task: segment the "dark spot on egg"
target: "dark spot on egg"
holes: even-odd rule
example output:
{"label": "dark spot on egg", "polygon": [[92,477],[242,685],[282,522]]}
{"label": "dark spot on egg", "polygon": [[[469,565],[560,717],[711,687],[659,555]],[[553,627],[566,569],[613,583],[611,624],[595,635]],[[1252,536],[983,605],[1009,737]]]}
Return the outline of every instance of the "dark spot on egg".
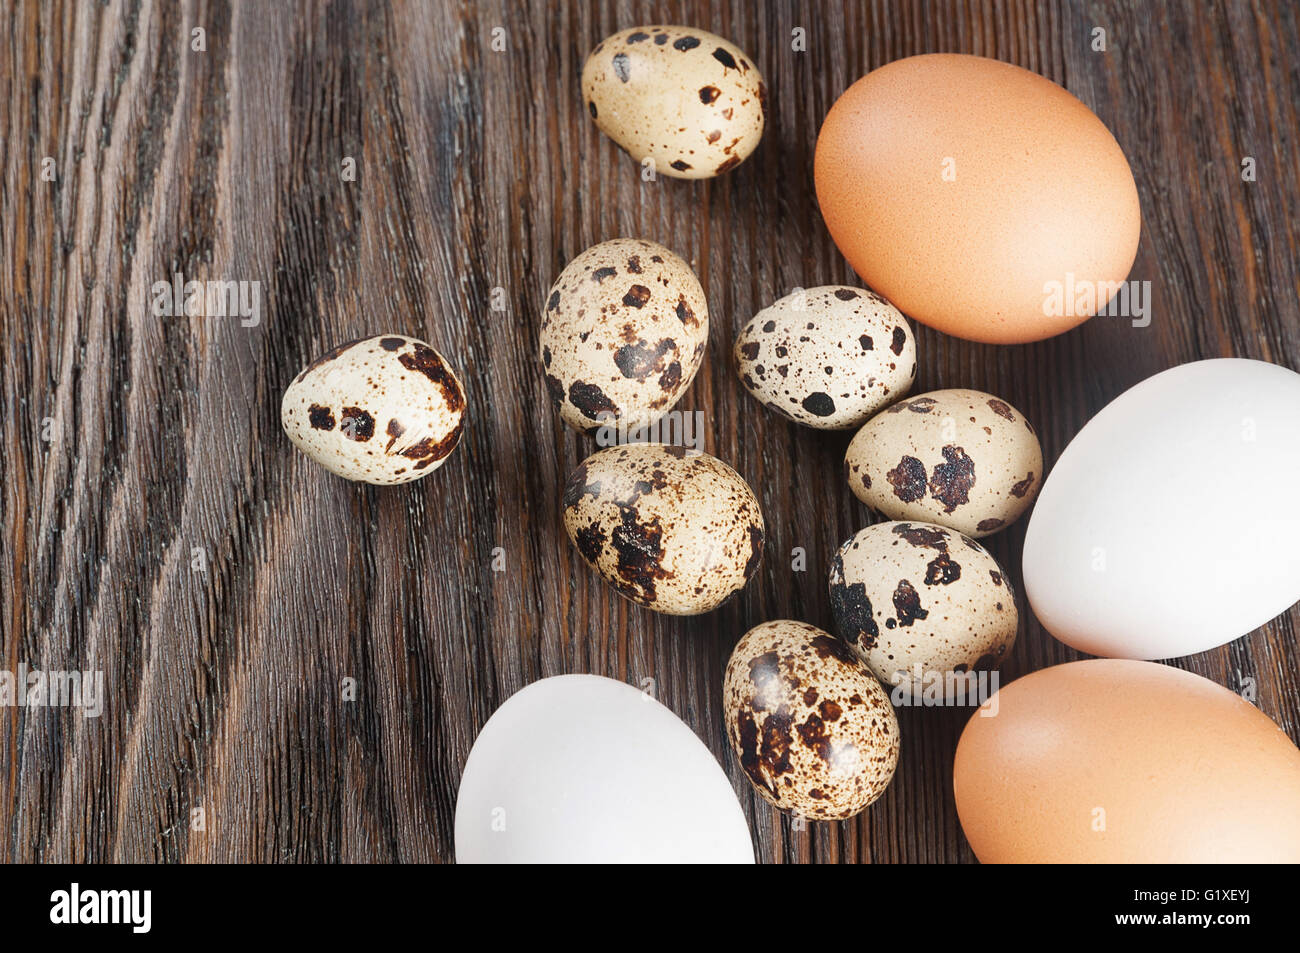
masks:
{"label": "dark spot on egg", "polygon": [[648,302],[651,294],[650,289],[641,285],[633,285],[628,291],[623,298],[623,304],[629,307],[640,309]]}
{"label": "dark spot on egg", "polygon": [[894,468],[887,472],[886,476],[893,489],[893,495],[903,502],[908,503],[922,499],[925,495],[927,483],[927,473],[924,465],[919,459],[905,454]]}
{"label": "dark spot on egg", "polygon": [[652,347],[643,338],[636,343],[622,346],[614,353],[614,362],[625,378],[641,381],[653,373],[661,373],[664,369],[664,359],[667,354],[675,350],[675,341],[665,338]]}
{"label": "dark spot on egg", "polygon": [[921,606],[919,594],[908,580],[902,578],[897,585],[893,597],[893,603],[899,626],[910,627],[916,620],[925,620],[928,616],[928,611]]}
{"label": "dark spot on egg", "polygon": [[595,564],[600,555],[607,537],[604,531],[598,522],[593,522],[589,525],[578,529],[575,535],[575,544],[582,556],[590,563]]}
{"label": "dark spot on egg", "polygon": [[990,399],[987,403],[990,408],[993,412],[1007,420],[1014,422],[1015,418],[1013,413],[1009,405],[1002,401],[997,399]]}
{"label": "dark spot on egg", "polygon": [[465,408],[465,398],[459,384],[447,368],[436,351],[425,345],[416,343],[410,352],[398,355],[399,362],[409,370],[421,373],[437,386],[450,412],[455,413]]}
{"label": "dark spot on egg", "polygon": [[928,563],[924,580],[926,585],[934,585],[939,584],[948,585],[958,580],[961,574],[961,565],[952,560],[948,552],[942,552]]}
{"label": "dark spot on egg", "polygon": [[837,553],[831,571],[831,578],[842,581],[831,583],[829,592],[832,611],[838,632],[847,643],[860,645],[863,650],[875,647],[879,634],[879,629],[875,619],[871,602],[863,583],[846,584],[843,580],[843,558]]}
{"label": "dark spot on egg", "polygon": [[1012,495],[1018,498],[1023,498],[1032,486],[1036,475],[1031,471],[1024,480],[1019,481],[1013,485],[1010,491]]}
{"label": "dark spot on egg", "polygon": [[359,442],[366,442],[374,435],[375,429],[374,418],[366,411],[357,407],[343,407],[341,411],[342,415],[341,430],[346,438]]}
{"label": "dark spot on egg", "polygon": [[948,549],[946,532],[940,530],[917,526],[904,522],[896,525],[892,528],[892,532],[901,537],[910,544],[917,547],[931,548],[945,553]]}
{"label": "dark spot on egg", "polygon": [[801,403],[802,407],[811,414],[820,417],[828,417],[835,413],[835,405],[831,396],[823,392],[814,392],[805,397]]}
{"label": "dark spot on egg", "polygon": [[568,395],[570,403],[585,416],[596,421],[602,413],[617,415],[619,411],[618,407],[597,385],[581,381],[576,381],[570,386]]}
{"label": "dark spot on egg", "polygon": [[686,302],[683,296],[679,296],[679,300],[675,308],[675,312],[680,321],[684,324],[690,322],[695,323],[695,316],[692,310]]}
{"label": "dark spot on egg", "polygon": [[405,432],[405,428],[396,418],[390,419],[386,427],[386,432],[390,439],[385,448],[386,452],[390,452],[396,440]]}
{"label": "dark spot on egg", "polygon": [[937,500],[944,504],[945,513],[952,513],[957,506],[967,503],[969,499],[969,492],[976,482],[973,460],[964,452],[963,448],[952,445],[943,447],[942,452],[946,462],[935,466],[929,485],[931,495]]}
{"label": "dark spot on egg", "polygon": [[308,416],[311,427],[318,430],[334,430],[336,421],[329,407],[316,404],[312,404],[309,408]]}

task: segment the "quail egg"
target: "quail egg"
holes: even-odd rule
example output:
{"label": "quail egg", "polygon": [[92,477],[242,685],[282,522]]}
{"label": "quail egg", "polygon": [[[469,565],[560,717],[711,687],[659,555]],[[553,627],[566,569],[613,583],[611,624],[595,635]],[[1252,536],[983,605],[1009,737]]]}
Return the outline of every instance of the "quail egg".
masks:
{"label": "quail egg", "polygon": [[812,819],[843,819],[858,813],[883,794],[894,773],[899,755],[899,728],[895,712],[883,688],[866,667],[839,639],[807,623],[785,620],[767,622],[750,630],[735,647],[726,668],[724,684],[725,721],[730,744],[750,781],[763,798],[780,809]]}
{"label": "quail egg", "polygon": [[955,690],[966,691],[966,680],[947,677],[996,669],[1008,654],[1017,636],[1018,616],[1015,597],[1005,571],[977,542],[951,529],[921,522],[886,522],[866,527],[843,544],[833,559],[829,576],[830,601],[838,633],[881,681],[900,689],[899,698],[919,697],[925,691],[950,700]]}
{"label": "quail egg", "polygon": [[684,26],[647,26],[628,29],[608,37],[591,52],[583,69],[581,85],[586,106],[597,127],[638,161],[673,178],[696,179],[713,177],[734,168],[752,153],[764,132],[766,91],[760,72],[739,48],[715,34]]}
{"label": "quail egg", "polygon": [[846,477],[854,494],[871,509],[892,519],[915,519],[941,524],[977,538],[996,532],[1018,519],[1032,504],[1043,478],[1043,459],[1037,435],[1029,421],[1006,402],[976,390],[954,389],[931,392],[896,403],[869,420],[854,437],[845,456]]}
{"label": "quail egg", "polygon": [[748,484],[735,470],[708,454],[662,444],[631,444],[599,450],[580,464],[567,480],[563,498],[565,531],[584,559],[624,597],[654,610],[673,615],[693,615],[713,610],[743,588],[760,563],[763,549],[764,523],[758,502]]}
{"label": "quail egg", "polygon": [[644,240],[616,239],[589,248],[566,266],[549,292],[540,333],[540,355],[551,399],[568,425],[588,433],[616,425],[632,433],[653,424],[682,397],[703,361],[708,337],[708,311],[702,286],[688,264],[664,246]]}
{"label": "quail egg", "polygon": [[795,422],[818,429],[845,429],[861,425],[872,413],[907,394],[916,375],[915,343],[906,319],[888,302],[867,290],[842,286],[829,286],[796,291],[759,312],[744,326],[737,338],[734,351],[740,379],[749,392],[766,406]]}
{"label": "quail egg", "polygon": [[441,354],[422,341],[395,333],[344,343],[307,366],[286,389],[281,406],[281,422],[293,445],[330,471],[347,479],[375,484],[403,484],[431,473],[444,463],[461,439],[466,402],[462,384]]}

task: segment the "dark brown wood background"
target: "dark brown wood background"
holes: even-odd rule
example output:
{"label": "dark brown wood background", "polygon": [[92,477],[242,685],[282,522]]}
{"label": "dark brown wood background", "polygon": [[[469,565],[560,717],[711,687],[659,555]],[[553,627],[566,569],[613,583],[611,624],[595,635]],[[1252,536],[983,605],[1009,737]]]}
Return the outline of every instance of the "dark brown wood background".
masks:
{"label": "dark brown wood background", "polygon": [[[787,616],[830,627],[825,585],[830,554],[867,519],[841,479],[848,437],[796,428],[763,410],[736,382],[729,349],[741,322],[792,287],[855,281],[821,224],[811,179],[819,120],[848,83],[879,64],[920,51],[966,51],[1015,62],[1067,86],[1107,122],[1132,162],[1145,219],[1134,277],[1154,282],[1152,325],[1101,317],[1058,339],[1024,347],[975,346],[918,327],[919,391],[967,385],[1005,397],[1037,424],[1049,462],[1097,409],[1138,380],[1182,361],[1233,354],[1300,368],[1300,20],[1294,3],[948,3],[622,2],[617,4],[92,2],[0,2],[0,498],[3,508],[0,667],[103,668],[109,708],[97,721],[66,710],[0,709],[0,858],[7,860],[449,861],[459,772],[479,727],[509,694],[544,675],[588,671],[638,683],[645,677],[723,762],[746,809],[761,861],[972,861],[952,805],[950,759],[967,711],[902,710],[902,759],[892,788],[858,820],[797,830],[754,795],[726,746],[720,711],[722,669],[732,644],[754,623]],[[535,354],[538,320],[551,278],[586,245],[619,235],[657,239],[692,260],[707,290],[714,326],[706,364],[679,407],[706,413],[708,449],[736,467],[757,490],[771,530],[764,565],[739,599],[711,615],[677,620],[638,609],[602,586],[564,539],[558,503],[564,476],[593,446],[551,411]],[[651,182],[588,119],[578,92],[583,57],[608,32],[653,22],[691,24],[730,37],[758,62],[770,86],[770,123],[756,155],[713,183]],[[398,489],[348,484],[295,452],[278,424],[279,395],[301,365],[343,339],[391,331],[427,338],[461,369],[472,407],[468,433],[451,461],[431,477]],[[1254,679],[1259,707],[1300,739],[1299,609],[1243,639],[1177,663],[1236,689]],[[175,273],[262,282],[264,321],[153,317],[149,287]],[[1003,677],[1076,657],[1029,621]],[[1023,521],[989,546],[1018,581]],[[1256,159],[1257,182],[1240,180],[1242,157]],[[1090,49],[1093,27],[1106,29],[1107,52]],[[807,571],[791,571],[793,548],[807,549]],[[791,51],[793,28],[805,28],[807,52]],[[192,28],[206,30],[206,52],[190,49]],[[356,159],[357,181],[342,181],[344,157]],[[357,700],[341,699],[346,677],[358,679]],[[205,809],[206,831],[189,829],[195,807]],[[207,572],[191,569],[194,548],[205,551]]]}

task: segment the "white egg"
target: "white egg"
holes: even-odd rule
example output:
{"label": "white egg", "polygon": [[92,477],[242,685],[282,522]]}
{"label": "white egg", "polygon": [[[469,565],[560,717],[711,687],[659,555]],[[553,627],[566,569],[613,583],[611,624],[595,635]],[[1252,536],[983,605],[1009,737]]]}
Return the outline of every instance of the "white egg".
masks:
{"label": "white egg", "polygon": [[632,685],[593,675],[567,675],[541,679],[511,696],[487,721],[472,748],[461,779],[455,818],[455,860],[462,863],[754,863],[749,828],[731,784],[711,752],[674,713]]}
{"label": "white egg", "polygon": [[1092,655],[1147,660],[1184,656],[1222,645],[1262,625],[1300,598],[1300,375],[1279,366],[1251,360],[1215,359],[1182,365],[1153,376],[1120,395],[1091,420],[1069,444],[1045,482],[1028,526],[1023,553],[1023,578],[1029,604],[1046,629],[1063,642]]}

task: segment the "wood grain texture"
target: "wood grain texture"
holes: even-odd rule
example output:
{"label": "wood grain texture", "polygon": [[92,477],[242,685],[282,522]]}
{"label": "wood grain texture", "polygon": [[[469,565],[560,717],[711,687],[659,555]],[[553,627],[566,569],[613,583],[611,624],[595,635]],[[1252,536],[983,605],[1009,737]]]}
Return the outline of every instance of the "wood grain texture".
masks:
{"label": "wood grain texture", "polygon": [[[1300,23],[1293,3],[882,2],[358,3],[107,2],[0,2],[0,506],[0,668],[104,669],[108,709],[96,720],[65,709],[0,709],[0,858],[9,861],[449,861],[459,772],[479,727],[508,695],[541,676],[586,671],[638,683],[645,677],[723,762],[746,809],[761,861],[972,861],[951,802],[951,757],[966,711],[902,710],[903,759],[889,793],[858,820],[797,829],[755,797],[727,748],[720,714],[722,669],[732,644],[754,623],[784,616],[830,626],[824,579],[832,552],[868,519],[841,479],[846,435],[819,434],[779,421],[745,394],[734,377],[729,346],[741,322],[792,287],[855,281],[821,224],[812,187],[812,154],[819,122],[842,89],[872,67],[920,51],[966,51],[1015,62],[1064,85],[1099,113],[1131,159],[1145,219],[1134,277],[1154,282],[1152,325],[1100,317],[1059,338],[1018,348],[967,344],[918,327],[919,391],[964,385],[1000,394],[1036,422],[1049,462],[1103,404],[1148,374],[1196,358],[1242,355],[1300,368]],[[662,618],[623,601],[600,583],[566,543],[558,515],[563,478],[594,445],[564,427],[549,405],[534,349],[546,289],[567,260],[595,241],[626,235],[661,241],[694,263],[715,319],[706,364],[679,407],[706,413],[706,448],[738,468],[758,492],[771,531],[763,567],[739,599],[704,618]],[[758,153],[716,182],[649,181],[586,117],[578,87],[583,57],[608,32],[645,22],[685,22],[728,36],[756,59],[770,86],[770,123]],[[430,340],[463,372],[471,423],[457,454],[430,479],[386,489],[346,484],[294,451],[278,425],[279,395],[301,366],[339,341],[392,330]],[[1253,678],[1259,707],[1300,740],[1299,609],[1243,639],[1176,663],[1236,689]],[[152,316],[150,286],[175,274],[261,282],[263,321]],[[1029,621],[1003,677],[1077,657]],[[1024,521],[989,542],[1018,582]],[[1256,158],[1258,181],[1240,181],[1242,157]],[[1094,26],[1107,30],[1107,52],[1089,48]],[[792,28],[806,29],[807,52],[791,51]],[[806,572],[791,571],[793,548],[807,550]],[[1188,519],[1231,519],[1229,504]],[[357,181],[341,178],[345,156],[356,159]],[[202,807],[207,830],[191,831],[191,811]],[[342,699],[343,679],[357,679],[356,701]],[[194,27],[206,31],[206,51],[190,48]]]}

